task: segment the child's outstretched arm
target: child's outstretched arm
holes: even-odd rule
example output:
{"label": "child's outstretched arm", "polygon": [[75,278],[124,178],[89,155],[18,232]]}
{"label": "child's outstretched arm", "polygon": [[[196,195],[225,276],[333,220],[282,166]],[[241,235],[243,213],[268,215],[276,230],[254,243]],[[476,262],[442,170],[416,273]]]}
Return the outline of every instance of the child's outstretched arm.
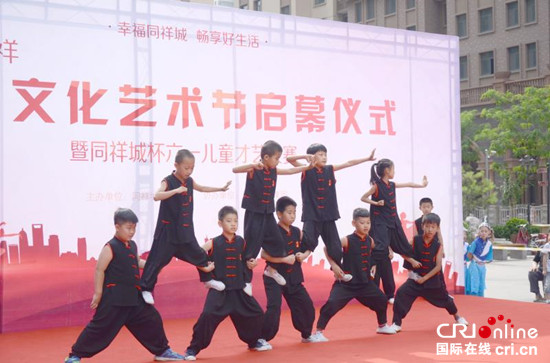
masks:
{"label": "child's outstretched arm", "polygon": [[[326,247],[324,247],[324,252],[327,259],[330,265],[334,275],[336,279],[341,279],[343,278],[345,273],[344,272],[339,265],[334,262],[334,261],[328,254]],[[343,249],[346,249],[348,246],[348,242],[347,237],[343,237],[342,239],[341,237],[341,244]]]}
{"label": "child's outstretched arm", "polygon": [[442,267],[443,249],[441,245],[436,256],[436,266],[431,270],[424,276],[415,281],[417,282],[415,283],[422,284],[432,277],[436,275],[437,273],[441,271]]}
{"label": "child's outstretched arm", "polygon": [[237,166],[232,169],[233,173],[245,173],[250,172],[254,170],[260,170],[264,168],[264,166],[262,162],[257,162],[259,163],[246,164],[242,164],[244,165]]}
{"label": "child's outstretched arm", "polygon": [[[306,165],[300,163],[296,166],[292,168],[285,169],[277,168],[277,174],[280,175],[289,175],[299,173],[313,168],[315,163],[315,157],[312,155],[304,155],[304,159],[305,159],[310,163]],[[294,165],[292,162],[290,163]]]}
{"label": "child's outstretched arm", "polygon": [[105,271],[113,258],[112,248],[108,245],[105,245],[101,251],[96,265],[94,281],[94,294],[90,306],[93,310],[97,308],[101,300],[103,291],[103,287],[105,275]]}
{"label": "child's outstretched arm", "polygon": [[370,155],[367,157],[356,159],[350,160],[344,163],[340,164],[333,165],[334,172],[335,171],[336,171],[353,166],[369,161],[372,161],[377,159],[374,157],[375,151],[377,149],[373,149]]}
{"label": "child's outstretched arm", "polygon": [[420,184],[411,182],[403,183],[395,183],[395,187],[398,188],[408,187],[413,188],[423,188],[427,186],[428,185],[428,181],[426,176],[423,176],[422,182]]}
{"label": "child's outstretched arm", "polygon": [[289,163],[295,167],[298,167],[307,165],[300,162],[297,160],[305,160],[309,163],[311,163],[311,159],[312,155],[306,154],[302,155],[292,155],[287,157],[286,159]]}
{"label": "child's outstretched arm", "polygon": [[220,187],[215,187],[203,186],[197,183],[193,180],[193,187],[196,191],[208,193],[211,192],[224,192],[228,190],[229,186],[232,182],[233,181],[228,181],[224,186]]}
{"label": "child's outstretched arm", "polygon": [[383,206],[384,204],[384,200],[374,201],[369,197],[374,194],[377,190],[377,185],[375,184],[373,185],[372,185],[370,189],[361,197],[361,201],[365,202],[365,203],[379,206]]}
{"label": "child's outstretched arm", "polygon": [[287,264],[292,265],[295,263],[296,259],[295,255],[292,254],[284,257],[274,257],[270,255],[264,250],[262,248],[261,253],[261,258],[269,262],[276,263],[283,263]]}
{"label": "child's outstretched arm", "polygon": [[179,194],[187,191],[187,188],[183,186],[168,191],[166,190],[168,185],[166,181],[164,179],[161,183],[161,185],[154,195],[154,201],[161,201],[169,198],[177,194]]}

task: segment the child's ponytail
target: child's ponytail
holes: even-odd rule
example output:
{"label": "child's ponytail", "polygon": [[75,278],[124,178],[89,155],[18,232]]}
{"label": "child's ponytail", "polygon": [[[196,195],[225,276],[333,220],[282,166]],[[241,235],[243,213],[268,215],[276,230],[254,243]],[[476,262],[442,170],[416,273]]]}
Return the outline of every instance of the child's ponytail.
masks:
{"label": "child's ponytail", "polygon": [[371,167],[371,173],[370,184],[373,185],[377,183],[380,179],[376,172],[376,169],[378,165],[378,161],[377,163],[374,163]]}

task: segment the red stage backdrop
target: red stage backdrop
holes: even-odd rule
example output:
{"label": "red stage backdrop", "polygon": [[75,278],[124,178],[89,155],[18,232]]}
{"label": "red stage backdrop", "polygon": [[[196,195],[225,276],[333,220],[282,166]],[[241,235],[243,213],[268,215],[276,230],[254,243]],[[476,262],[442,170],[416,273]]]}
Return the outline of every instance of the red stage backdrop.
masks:
{"label": "red stage backdrop", "polygon": [[[245,176],[231,174],[233,166],[258,160],[261,143],[272,138],[284,146],[281,167],[288,167],[286,156],[304,153],[308,145],[318,141],[328,147],[329,164],[368,155],[374,147],[378,158],[391,158],[396,164],[395,182],[419,181],[426,174],[431,182],[426,189],[398,190],[398,206],[406,231],[411,232],[413,220],[419,216],[418,200],[426,195],[434,199],[435,211],[442,217],[446,256],[446,275],[452,288],[463,286],[460,155],[458,38],[454,37],[168,1],[26,1],[1,1],[0,58],[1,75],[0,182],[0,329],[5,332],[85,323],[92,314],[88,306],[92,295],[95,260],[102,246],[113,235],[112,214],[117,207],[131,207],[141,219],[135,239],[142,254],[150,250],[158,206],[151,198],[163,177],[172,172],[175,152],[184,147],[196,154],[195,180],[202,185],[220,186],[232,179],[231,189],[226,193],[196,194],[195,227],[199,241],[217,235],[216,211],[223,205],[240,206]],[[175,260],[161,274],[157,291],[158,306],[165,318],[198,316],[205,294],[192,267]],[[351,210],[363,205],[359,198],[369,187],[370,163],[337,172],[337,187],[342,219],[337,223],[342,236],[351,232]],[[327,297],[332,279],[324,264],[320,247],[305,265],[307,284],[317,304]],[[289,195],[300,203],[299,175],[279,177],[277,196]],[[255,294],[265,302],[260,278],[256,278]],[[393,265],[401,279],[400,258],[396,257]]]}

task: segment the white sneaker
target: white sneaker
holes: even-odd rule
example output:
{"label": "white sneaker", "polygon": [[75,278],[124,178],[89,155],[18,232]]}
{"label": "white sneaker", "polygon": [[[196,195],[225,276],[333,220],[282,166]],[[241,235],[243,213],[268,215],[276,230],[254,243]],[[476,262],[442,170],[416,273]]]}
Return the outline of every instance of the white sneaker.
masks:
{"label": "white sneaker", "polygon": [[322,332],[323,331],[316,331],[315,333],[310,336],[310,338],[313,337],[314,341],[317,342],[327,342],[330,340],[324,336]]}
{"label": "white sneaker", "polygon": [[243,289],[244,292],[248,295],[252,297],[252,287],[251,283],[246,283],[244,288]]}
{"label": "white sneaker", "polygon": [[388,298],[388,303],[393,305],[394,303],[394,298],[390,298],[389,300]]}
{"label": "white sneaker", "polygon": [[317,338],[315,334],[313,334],[308,337],[309,338],[302,338],[301,341],[303,343],[315,343],[320,342]]}
{"label": "white sneaker", "polygon": [[379,334],[387,334],[391,335],[392,334],[396,334],[396,330],[386,324],[384,326],[380,327],[377,328],[376,333]]}
{"label": "white sneaker", "polygon": [[463,317],[458,317],[460,318],[456,319],[456,324],[459,324],[467,326],[469,325],[468,321]]}
{"label": "white sneaker", "polygon": [[402,330],[401,326],[398,325],[394,323],[389,327],[393,329],[394,329],[396,333],[400,332]]}
{"label": "white sneaker", "polygon": [[154,303],[154,299],[152,293],[149,291],[142,291],[142,296],[144,300],[147,304],[153,305]]}
{"label": "white sneaker", "polygon": [[277,283],[278,284],[282,286],[286,285],[286,281],[284,277],[277,272],[277,270],[268,267],[264,270],[264,274],[265,276],[273,278]]}
{"label": "white sneaker", "polygon": [[344,275],[341,279],[340,277],[340,281],[347,282],[348,282],[354,277],[350,274],[344,274]]}
{"label": "white sneaker", "polygon": [[259,351],[263,351],[272,350],[272,346],[264,339],[258,339],[254,347],[249,349],[252,350]]}
{"label": "white sneaker", "polygon": [[218,291],[222,291],[225,290],[226,285],[222,282],[217,280],[210,280],[204,283],[205,287],[211,289],[209,288],[214,289]]}

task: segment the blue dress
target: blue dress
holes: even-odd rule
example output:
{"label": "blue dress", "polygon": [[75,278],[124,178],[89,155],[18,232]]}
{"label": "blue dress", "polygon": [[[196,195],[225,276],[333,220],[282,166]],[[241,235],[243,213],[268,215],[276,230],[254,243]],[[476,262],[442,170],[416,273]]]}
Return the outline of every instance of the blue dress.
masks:
{"label": "blue dress", "polygon": [[485,281],[486,277],[486,268],[485,264],[491,262],[493,259],[493,250],[491,240],[483,240],[478,236],[470,245],[468,248],[468,253],[471,253],[473,256],[466,273],[465,278],[465,289],[467,295],[484,296],[484,291],[486,287]]}

